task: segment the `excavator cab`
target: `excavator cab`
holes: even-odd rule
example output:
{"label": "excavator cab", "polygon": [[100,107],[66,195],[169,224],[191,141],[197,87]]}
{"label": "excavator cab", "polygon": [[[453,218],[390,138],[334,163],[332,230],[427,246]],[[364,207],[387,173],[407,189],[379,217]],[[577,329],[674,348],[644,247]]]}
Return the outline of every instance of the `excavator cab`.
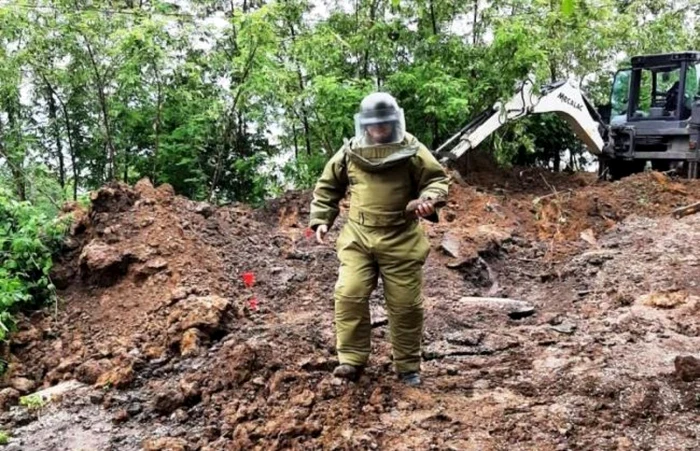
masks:
{"label": "excavator cab", "polygon": [[[601,172],[606,170],[613,179],[640,171],[649,166],[657,170],[665,171],[672,170],[692,178],[698,177],[697,127],[693,123],[693,106],[697,102],[700,74],[700,52],[683,52],[667,54],[636,56],[631,59],[631,67],[619,70],[615,75],[611,90],[609,127],[612,143],[600,158]],[[697,122],[700,122],[700,114],[696,114]]]}
{"label": "excavator cab", "polygon": [[698,70],[700,62],[679,60],[662,57],[651,59],[633,59],[633,67],[619,70],[616,74],[613,82],[610,101],[611,109],[611,123],[623,123],[629,120],[664,120],[671,121],[686,120],[690,117],[693,100],[698,96]]}

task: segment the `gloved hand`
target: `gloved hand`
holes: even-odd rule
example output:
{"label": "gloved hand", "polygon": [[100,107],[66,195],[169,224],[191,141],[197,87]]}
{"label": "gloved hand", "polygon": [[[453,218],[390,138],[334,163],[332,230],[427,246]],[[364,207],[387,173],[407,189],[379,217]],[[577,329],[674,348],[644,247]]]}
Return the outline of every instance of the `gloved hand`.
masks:
{"label": "gloved hand", "polygon": [[316,239],[318,243],[323,244],[324,244],[324,238],[328,231],[328,226],[324,224],[320,225],[316,228]]}
{"label": "gloved hand", "polygon": [[436,207],[443,206],[446,202],[442,199],[417,199],[410,201],[406,207],[406,212],[410,214],[414,214],[419,217],[426,217],[430,216],[435,213]]}

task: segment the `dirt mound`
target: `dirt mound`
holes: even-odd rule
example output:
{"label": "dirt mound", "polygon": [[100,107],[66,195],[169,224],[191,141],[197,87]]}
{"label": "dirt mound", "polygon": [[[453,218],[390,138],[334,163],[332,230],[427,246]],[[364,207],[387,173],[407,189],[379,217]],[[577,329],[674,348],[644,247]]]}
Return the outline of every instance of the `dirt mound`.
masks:
{"label": "dirt mound", "polygon": [[65,379],[76,378],[84,382],[125,386],[134,379],[134,367],[150,359],[157,359],[184,348],[190,349],[193,341],[203,341],[225,332],[228,318],[242,314],[243,305],[237,297],[222,298],[230,294],[232,281],[238,274],[227,273],[224,258],[215,246],[244,234],[252,224],[238,225],[236,215],[248,215],[247,211],[215,210],[211,206],[175,196],[169,184],[155,188],[146,180],[142,180],[132,188],[122,184],[112,184],[92,193],[90,210],[73,228],[69,241],[73,242],[73,249],[58,262],[52,276],[62,290],[55,316],[35,315],[19,334],[42,335],[48,340],[41,342],[14,342],[9,374],[13,377],[24,376],[49,384]]}
{"label": "dirt mound", "polygon": [[[536,169],[516,170],[493,173],[497,182],[490,184],[470,184],[454,183],[451,188],[450,200],[444,214],[445,222],[434,227],[435,235],[443,234],[460,243],[460,252],[453,252],[470,259],[478,249],[482,249],[491,241],[499,242],[513,234],[527,239],[548,242],[546,258],[559,259],[564,258],[596,241],[597,237],[628,216],[633,215],[655,217],[669,214],[673,209],[695,202],[700,198],[700,180],[686,181],[673,180],[663,174],[655,172],[637,174],[613,183],[597,181],[592,174],[555,174]],[[484,174],[477,172],[470,176],[475,180],[487,180]]]}
{"label": "dirt mound", "polygon": [[[108,449],[491,449],[634,449],[645,448],[682,449],[697,436],[695,359],[688,355],[698,346],[698,289],[692,276],[698,249],[682,247],[700,241],[697,215],[677,221],[665,215],[674,208],[698,199],[700,183],[674,181],[657,173],[641,174],[613,183],[598,182],[589,175],[557,175],[533,170],[491,174],[496,183],[455,184],[439,225],[424,225],[434,246],[425,270],[425,385],[420,390],[401,386],[391,372],[391,356],[381,288],[370,299],[373,353],[366,374],[354,385],[333,378],[330,373],[335,364],[332,293],[338,265],[332,245],[317,245],[306,227],[310,192],[289,192],[257,211],[240,204],[218,209],[174,195],[168,184],[155,188],[145,179],[133,187],[115,183],[93,193],[90,211],[80,214],[68,240],[69,249],[53,272],[62,302],[57,307],[28,316],[4,354],[10,363],[0,398],[5,408],[35,388],[75,379],[89,385],[41,413],[43,423],[56,430],[80,432],[82,443]],[[15,428],[24,449],[65,449],[61,434],[39,433],[26,408],[13,407],[0,416],[0,424]],[[537,313],[512,317],[486,303],[465,302],[463,295],[524,299]],[[486,180],[487,174],[475,172],[472,180]],[[93,412],[83,417],[67,413]]]}

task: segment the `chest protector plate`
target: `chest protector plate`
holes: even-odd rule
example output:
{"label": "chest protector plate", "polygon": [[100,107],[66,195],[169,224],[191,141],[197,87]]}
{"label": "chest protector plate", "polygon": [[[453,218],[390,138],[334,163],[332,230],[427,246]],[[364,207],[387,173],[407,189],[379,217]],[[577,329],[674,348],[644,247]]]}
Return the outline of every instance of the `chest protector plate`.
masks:
{"label": "chest protector plate", "polygon": [[413,176],[412,159],[418,151],[418,142],[408,134],[402,143],[387,145],[359,146],[351,140],[345,144],[345,153],[350,194],[350,204],[349,219],[369,227],[389,227],[402,225],[411,220],[405,217],[404,209],[408,202],[417,196],[417,187]]}

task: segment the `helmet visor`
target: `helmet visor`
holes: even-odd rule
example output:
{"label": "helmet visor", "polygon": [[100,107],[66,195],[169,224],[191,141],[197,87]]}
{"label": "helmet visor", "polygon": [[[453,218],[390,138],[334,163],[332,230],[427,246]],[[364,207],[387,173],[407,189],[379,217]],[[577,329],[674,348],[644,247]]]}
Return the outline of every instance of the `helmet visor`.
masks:
{"label": "helmet visor", "polygon": [[368,145],[397,143],[403,141],[405,134],[405,122],[403,109],[392,109],[383,110],[375,110],[366,112],[358,113],[354,116],[355,122],[355,136],[357,141]]}

